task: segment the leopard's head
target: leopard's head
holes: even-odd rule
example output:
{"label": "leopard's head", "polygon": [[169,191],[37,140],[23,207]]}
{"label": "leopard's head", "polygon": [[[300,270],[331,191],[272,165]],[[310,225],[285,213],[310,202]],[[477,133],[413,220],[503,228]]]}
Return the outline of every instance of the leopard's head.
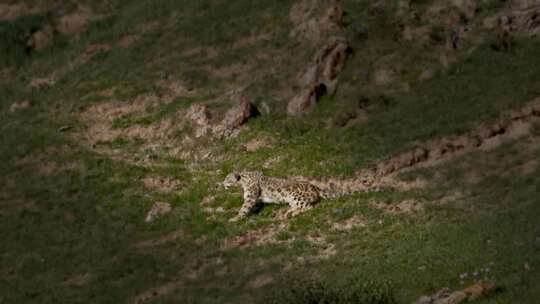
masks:
{"label": "leopard's head", "polygon": [[225,189],[239,185],[241,179],[241,175],[237,172],[230,172],[225,178],[222,184],[223,185]]}

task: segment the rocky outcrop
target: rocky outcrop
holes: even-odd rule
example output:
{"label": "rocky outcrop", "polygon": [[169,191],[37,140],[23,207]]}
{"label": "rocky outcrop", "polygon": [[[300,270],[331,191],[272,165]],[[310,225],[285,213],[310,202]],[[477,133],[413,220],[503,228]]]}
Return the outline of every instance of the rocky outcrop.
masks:
{"label": "rocky outcrop", "polygon": [[240,98],[240,101],[239,101],[225,113],[224,117],[221,122],[213,127],[212,130],[214,134],[219,137],[229,137],[234,136],[238,134],[238,128],[242,126],[250,118],[259,114],[259,113],[255,106],[250,102],[248,98],[244,96]]}
{"label": "rocky outcrop", "polygon": [[287,114],[294,116],[300,116],[311,111],[321,96],[328,94],[334,94],[337,88],[337,76],[343,70],[347,58],[351,51],[348,42],[344,39],[342,21],[344,14],[343,10],[336,1],[330,1],[329,5],[325,8],[318,7],[318,1],[299,1],[291,9],[289,17],[294,26],[289,35],[298,41],[307,43],[319,49],[304,71],[300,73],[298,81],[300,91],[292,97],[287,106]]}
{"label": "rocky outcrop", "polygon": [[231,129],[237,128],[244,124],[249,118],[254,116],[258,114],[258,112],[254,105],[246,98],[244,97],[241,101],[228,110],[225,114],[224,118],[221,123],[224,127]]}
{"label": "rocky outcrop", "polygon": [[210,132],[219,137],[228,137],[235,134],[235,130],[242,126],[248,119],[259,114],[259,113],[255,106],[250,102],[248,98],[243,97],[235,105],[225,112],[222,120],[217,124],[211,124],[211,116],[206,105],[199,103],[193,104],[186,112],[185,116],[192,124],[195,128],[195,137],[201,137],[206,135]]}
{"label": "rocky outcrop", "polygon": [[331,193],[336,193],[340,195],[349,194],[354,192],[377,191],[381,188],[386,187],[407,189],[408,188],[423,187],[423,182],[419,180],[408,184],[395,179],[396,174],[406,172],[414,169],[430,167],[473,151],[485,151],[490,150],[510,140],[515,140],[530,133],[534,125],[540,122],[540,96],[520,109],[503,115],[500,121],[490,126],[479,127],[469,133],[456,137],[440,138],[423,144],[390,159],[379,163],[372,167],[358,171],[355,177],[348,179],[341,179],[331,178],[325,181],[319,181],[298,176],[298,180],[309,182],[322,189],[329,189]]}
{"label": "rocky outcrop", "polygon": [[294,116],[298,116],[302,115],[311,111],[316,104],[320,97],[326,94],[324,86],[318,85],[314,85],[309,87],[305,88],[298,94],[292,98],[287,107],[287,114]]}
{"label": "rocky outcrop", "polygon": [[192,105],[188,109],[185,115],[186,119],[191,122],[194,128],[194,132],[196,137],[201,137],[206,135],[211,128],[210,121],[210,116],[208,108],[205,104],[196,103]]}
{"label": "rocky outcrop", "polygon": [[94,19],[96,19],[91,9],[85,6],[79,5],[74,10],[68,14],[63,14],[56,20],[50,23],[44,25],[38,30],[29,34],[26,38],[26,46],[29,51],[39,51],[51,45],[58,34],[73,36],[77,36],[86,29],[87,25]]}
{"label": "rocky outcrop", "polygon": [[529,3],[515,3],[509,11],[498,18],[498,24],[503,31],[520,35],[531,36],[537,36],[540,32],[540,1],[535,1],[534,6]]}
{"label": "rocky outcrop", "polygon": [[169,203],[161,202],[155,202],[152,207],[150,211],[147,214],[145,218],[145,222],[148,222],[146,223],[152,222],[159,217],[168,213],[173,209]]}
{"label": "rocky outcrop", "polygon": [[194,103],[196,104],[191,105],[189,109],[187,111],[185,115],[185,117],[193,123],[200,126],[209,126],[210,122],[210,117],[207,106],[203,104],[199,103]]}
{"label": "rocky outcrop", "polygon": [[54,28],[50,25],[46,25],[41,29],[31,34],[26,41],[26,45],[27,49],[32,50],[39,51],[51,45],[53,41],[55,36],[55,32]]}
{"label": "rocky outcrop", "polygon": [[337,3],[337,1],[331,1],[330,6],[326,8],[322,15],[317,15],[318,6],[316,1],[311,1],[305,0],[299,2],[292,7],[289,15],[293,28],[290,33],[290,37],[300,42],[309,42],[316,45],[323,43],[329,35],[341,35],[341,28],[340,24],[344,13],[342,9]]}
{"label": "rocky outcrop", "polygon": [[464,302],[468,302],[473,301],[485,295],[495,287],[489,283],[478,282],[470,286],[461,290],[452,292],[447,288],[441,290],[435,294],[430,296],[423,296],[413,304],[456,304]]}

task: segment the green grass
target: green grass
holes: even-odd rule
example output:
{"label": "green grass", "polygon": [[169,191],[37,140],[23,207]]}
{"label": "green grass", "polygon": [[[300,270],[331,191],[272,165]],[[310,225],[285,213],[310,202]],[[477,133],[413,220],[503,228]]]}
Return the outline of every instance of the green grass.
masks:
{"label": "green grass", "polygon": [[[369,117],[366,123],[353,125],[345,128],[328,128],[330,119],[344,112],[356,110],[360,103],[356,100],[342,100],[339,95],[333,98],[323,99],[313,113],[301,120],[287,117],[278,114],[259,118],[250,125],[258,133],[275,137],[280,139],[281,144],[270,152],[275,155],[290,155],[287,159],[274,169],[284,175],[299,172],[315,176],[323,176],[339,174],[351,174],[360,167],[366,167],[381,159],[387,158],[410,149],[419,143],[438,137],[462,134],[483,124],[490,124],[500,117],[500,113],[513,109],[518,109],[540,94],[540,83],[539,74],[535,67],[540,64],[531,64],[540,45],[537,41],[523,41],[518,42],[512,53],[494,52],[487,43],[445,73],[430,81],[413,87],[409,93],[382,95],[365,97],[360,105],[367,108]],[[251,156],[247,153],[241,153],[239,159],[232,160],[241,167],[253,161],[257,156]]]}
{"label": "green grass", "polygon": [[[290,118],[279,112],[287,100],[278,100],[271,91],[295,75],[314,52],[288,40],[290,1],[202,1],[122,1],[96,3],[96,10],[113,12],[104,19],[94,21],[79,40],[63,37],[42,53],[30,57],[21,53],[21,45],[10,43],[28,28],[42,23],[46,15],[22,17],[11,23],[0,24],[4,65],[16,72],[0,88],[0,231],[0,303],[89,303],[130,302],[141,293],[177,280],[182,286],[149,302],[154,303],[256,303],[260,302],[337,303],[408,303],[447,286],[456,291],[474,282],[474,272],[482,271],[476,278],[495,284],[498,289],[478,303],[535,302],[538,297],[539,257],[538,168],[526,176],[517,168],[525,162],[540,156],[539,149],[526,146],[523,140],[509,142],[492,151],[471,153],[441,165],[405,174],[404,179],[425,178],[430,182],[426,189],[356,194],[322,202],[318,207],[291,220],[288,227],[276,235],[281,242],[227,249],[223,245],[234,238],[279,224],[273,216],[285,206],[266,206],[244,222],[228,223],[243,202],[238,190],[226,191],[216,184],[233,169],[263,169],[268,175],[284,177],[302,175],[313,177],[346,176],[431,139],[465,133],[479,124],[491,124],[502,112],[518,108],[540,94],[539,41],[516,39],[510,50],[495,52],[489,45],[498,42],[491,36],[472,53],[459,52],[460,62],[421,84],[415,76],[435,62],[431,52],[437,41],[415,46],[394,39],[393,7],[366,9],[367,1],[344,1],[350,21],[365,26],[364,35],[348,27],[347,34],[356,52],[341,75],[339,94],[323,98],[312,113],[302,118]],[[149,142],[133,137],[98,143],[99,151],[118,150],[117,158],[91,150],[79,137],[86,127],[77,115],[96,103],[115,101],[132,102],[137,96],[166,94],[157,81],[182,80],[197,90],[198,97],[177,99],[136,115],[121,116],[110,125],[121,130],[136,125],[150,126],[164,119],[174,119],[180,128],[166,145],[191,151],[197,157],[209,151],[220,158],[198,160],[169,155],[164,147],[144,148]],[[273,112],[250,120],[235,139],[200,138],[185,146],[182,139],[194,132],[178,114],[194,102],[209,102],[216,120],[230,103],[222,94],[224,88],[237,87],[234,79],[215,80],[207,70],[245,62],[261,51],[268,52],[272,59],[255,61],[247,88],[257,102],[268,102]],[[89,44],[100,43],[114,44],[122,35],[137,34],[141,39],[129,49],[116,48],[93,56],[90,61],[60,74],[56,86],[40,90],[27,88],[30,79],[46,76],[79,57]],[[371,86],[367,81],[374,60],[394,50],[406,70],[397,74],[411,86],[409,92]],[[413,214],[389,214],[370,205],[373,200],[394,206],[409,198],[422,202],[425,211]],[[145,188],[142,180],[150,175],[180,180],[182,189],[168,193]],[[144,224],[144,217],[155,201],[169,202],[174,210],[153,222]],[[239,38],[270,31],[275,38],[238,49],[232,47]],[[368,114],[368,121],[341,126],[334,122],[361,108]],[[262,137],[272,138],[272,145],[249,153],[242,146],[249,140]],[[220,50],[216,58],[182,54],[187,49],[212,46]],[[344,232],[333,229],[334,223],[360,217],[365,224]],[[153,246],[141,247],[141,242],[180,232],[182,237]],[[223,207],[224,213],[207,214],[199,203],[208,196],[215,197],[209,208]],[[153,161],[143,166],[132,164],[127,156],[151,156]],[[10,104],[28,99],[32,106],[10,113]],[[274,280],[259,289],[252,286],[256,278],[267,275]],[[143,33],[136,26],[158,20],[158,26]],[[472,169],[479,172],[479,180],[472,184],[465,178]],[[331,243],[337,252],[326,258],[320,256]],[[53,161],[60,169],[47,173],[43,165]],[[445,204],[437,203],[457,192],[462,196]],[[281,158],[265,168],[262,164],[277,157]],[[103,90],[114,89],[112,96],[103,96]],[[322,236],[323,244],[308,240]],[[419,1],[414,6],[423,7],[430,3]],[[538,124],[531,134],[538,137]],[[61,126],[73,127],[60,133]],[[462,283],[459,275],[468,273]]]}

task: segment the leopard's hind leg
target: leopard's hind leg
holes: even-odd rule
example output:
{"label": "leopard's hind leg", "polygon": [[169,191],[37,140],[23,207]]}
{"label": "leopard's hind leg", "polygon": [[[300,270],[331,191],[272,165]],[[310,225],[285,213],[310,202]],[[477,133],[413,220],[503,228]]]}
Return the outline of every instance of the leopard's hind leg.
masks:
{"label": "leopard's hind leg", "polygon": [[293,198],[293,199],[289,201],[289,209],[285,214],[286,217],[293,217],[300,214],[304,212],[312,209],[314,205],[317,201],[317,197],[305,196],[298,196]]}

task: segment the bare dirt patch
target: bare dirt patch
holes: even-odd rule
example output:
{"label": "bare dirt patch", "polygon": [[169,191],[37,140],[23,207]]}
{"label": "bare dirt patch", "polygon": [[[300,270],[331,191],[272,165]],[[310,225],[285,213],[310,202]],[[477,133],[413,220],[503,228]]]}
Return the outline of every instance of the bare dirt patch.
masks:
{"label": "bare dirt patch", "polygon": [[65,146],[52,146],[48,148],[43,152],[30,154],[20,158],[16,160],[15,164],[18,166],[31,166],[36,168],[37,172],[45,176],[49,176],[61,172],[76,170],[81,168],[81,162],[72,160],[60,161],[55,161],[51,160],[51,157],[56,156],[66,155],[70,148],[64,145]]}
{"label": "bare dirt patch", "polygon": [[202,266],[194,260],[195,261],[188,261],[179,277],[170,280],[162,285],[145,291],[136,296],[133,301],[134,304],[141,304],[171,293],[183,288],[185,284],[197,279],[203,271],[212,266],[221,265],[223,261],[219,258],[215,258],[217,259],[208,260],[204,262]]}
{"label": "bare dirt patch", "polygon": [[268,227],[249,231],[245,235],[236,236],[230,239],[224,241],[222,245],[222,250],[228,250],[237,248],[241,249],[246,248],[252,245],[259,245],[271,243],[281,243],[276,238],[278,234],[288,228],[288,224],[282,223],[278,224],[273,224]]}
{"label": "bare dirt patch", "polygon": [[142,181],[146,188],[151,189],[157,190],[161,192],[170,192],[175,191],[181,189],[183,185],[182,181],[166,177],[160,176],[146,176]]}
{"label": "bare dirt patch", "polygon": [[188,57],[197,56],[202,56],[209,59],[213,59],[219,56],[219,52],[216,48],[212,47],[193,47],[195,48],[190,48],[182,52],[182,56]]}
{"label": "bare dirt patch", "polygon": [[124,35],[126,36],[122,36],[116,43],[117,46],[125,49],[130,47],[134,44],[139,40],[139,36],[135,35]]}
{"label": "bare dirt patch", "polygon": [[302,42],[307,41],[313,44],[318,44],[331,34],[340,34],[341,29],[340,24],[344,13],[342,9],[337,3],[337,1],[330,1],[330,4],[326,8],[319,7],[319,2],[313,1],[300,1],[293,5],[289,14],[289,18],[293,24],[293,28],[290,33],[290,37]]}
{"label": "bare dirt patch", "polygon": [[233,47],[234,48],[242,48],[250,46],[255,44],[261,41],[270,40],[272,37],[272,33],[251,33],[249,36],[243,37],[234,42]]}
{"label": "bare dirt patch", "polygon": [[466,135],[452,138],[445,138],[431,142],[423,146],[398,156],[388,161],[377,166],[377,175],[386,175],[409,168],[432,166],[438,163],[474,150],[490,150],[509,140],[517,139],[529,133],[530,128],[534,122],[540,120],[540,98],[537,98],[521,110],[510,113],[508,118],[503,118],[494,125],[485,127],[480,127]]}
{"label": "bare dirt patch", "polygon": [[210,195],[211,196],[206,196],[200,203],[201,206],[205,206],[214,204],[216,201],[215,197]]}
{"label": "bare dirt patch", "polygon": [[168,81],[162,80],[156,82],[157,85],[163,88],[169,92],[159,97],[166,102],[170,102],[179,97],[191,97],[196,95],[197,91],[193,88],[187,85],[184,81],[178,79],[166,80]]}
{"label": "bare dirt patch", "polygon": [[444,205],[454,203],[464,198],[465,196],[463,193],[459,192],[453,192],[441,198],[434,203]]}
{"label": "bare dirt patch", "polygon": [[[498,122],[490,126],[479,127],[467,134],[460,136],[443,138],[426,143],[386,161],[381,162],[373,168],[364,169],[357,172],[356,176],[350,179],[341,179],[331,178],[324,181],[319,181],[301,177],[300,179],[307,181],[323,189],[327,189],[340,195],[356,192],[375,191],[383,187],[389,187],[401,189],[412,189],[425,186],[426,182],[422,180],[416,180],[412,182],[399,181],[398,174],[419,168],[431,167],[473,151],[486,151],[491,150],[505,142],[522,138],[530,133],[531,127],[540,120],[540,98],[537,98],[521,109],[502,115]],[[534,163],[530,163],[528,167],[533,167]]]}
{"label": "bare dirt patch", "polygon": [[150,239],[142,241],[141,241],[135,244],[135,248],[136,247],[140,249],[150,247],[158,246],[166,243],[171,242],[184,237],[186,235],[185,231],[181,230],[177,230],[157,238]]}
{"label": "bare dirt patch", "polygon": [[204,212],[209,214],[224,213],[225,211],[226,210],[222,207],[205,207],[201,210]]}
{"label": "bare dirt patch", "polygon": [[95,16],[90,8],[79,4],[75,10],[68,14],[62,17],[58,20],[55,28],[59,33],[67,35],[78,35],[85,29],[87,25]]}
{"label": "bare dirt patch", "polygon": [[337,254],[337,250],[335,245],[327,241],[325,237],[321,235],[316,232],[316,234],[307,237],[306,240],[310,242],[315,246],[318,247],[318,252],[314,255],[301,256],[297,258],[297,261],[301,263],[313,263],[322,260],[326,260],[336,255]]}
{"label": "bare dirt patch", "polygon": [[221,67],[217,68],[207,68],[207,71],[214,77],[223,79],[227,79],[236,78],[244,75],[248,75],[250,70],[252,69],[252,65],[247,63],[235,63],[228,66]]}
{"label": "bare dirt patch", "polygon": [[397,204],[388,204],[381,202],[371,201],[369,205],[377,209],[382,210],[388,213],[393,214],[411,214],[421,212],[424,210],[423,204],[416,200],[405,200]]}
{"label": "bare dirt patch", "polygon": [[451,292],[447,287],[441,290],[435,294],[430,296],[423,296],[413,304],[456,304],[464,302],[468,302],[473,301],[483,296],[488,292],[493,289],[494,286],[483,282],[479,282],[472,285],[462,290]]}
{"label": "bare dirt patch", "polygon": [[[81,65],[86,64],[95,55],[103,52],[107,52],[111,50],[111,46],[107,44],[91,44],[86,47],[83,53],[78,56],[73,60],[60,67],[60,68],[50,74],[46,77],[40,78],[35,78],[30,81],[28,87],[32,89],[41,89],[54,86],[58,80]],[[30,44],[29,47],[38,48],[38,44],[48,43],[50,42],[35,40],[44,38],[37,36],[33,38],[31,37],[26,44]],[[40,47],[41,49],[47,45],[44,45]],[[37,32],[35,35],[40,32]]]}
{"label": "bare dirt patch", "polygon": [[[171,137],[180,126],[171,118],[167,118],[148,124],[139,124],[135,123],[124,126],[115,127],[114,124],[117,119],[124,119],[133,120],[145,117],[159,105],[163,102],[158,96],[152,95],[145,95],[137,97],[133,102],[125,102],[113,101],[100,103],[92,106],[82,113],[75,114],[77,118],[86,124],[87,128],[75,134],[76,139],[86,143],[89,147],[98,152],[116,157],[124,156],[121,160],[145,165],[153,160],[150,152],[158,149],[164,149],[172,147],[172,142]],[[130,152],[125,149],[115,149],[107,144],[116,140],[140,143],[135,150]]]}
{"label": "bare dirt patch", "polygon": [[172,209],[171,205],[169,203],[161,202],[155,202],[152,207],[150,211],[147,214],[145,218],[145,222],[151,222],[158,218],[159,217],[164,215],[170,212]]}
{"label": "bare dirt patch", "polygon": [[280,155],[277,156],[273,157],[272,157],[268,159],[263,163],[263,167],[266,168],[271,168],[275,166],[281,162],[281,161],[285,159],[285,157]]}
{"label": "bare dirt patch", "polygon": [[151,289],[140,294],[136,297],[133,303],[138,304],[144,303],[149,301],[153,299],[170,293],[174,291],[182,288],[185,284],[184,280],[177,279],[176,281],[172,281],[165,284],[161,286]]}
{"label": "bare dirt patch", "polygon": [[528,175],[534,172],[538,169],[538,165],[539,163],[537,159],[532,159],[530,160],[529,160],[519,167],[519,171],[524,175]]}
{"label": "bare dirt patch", "polygon": [[355,215],[343,221],[334,223],[332,226],[332,230],[341,231],[348,231],[358,227],[365,227],[367,226],[366,219],[362,216]]}
{"label": "bare dirt patch", "polygon": [[482,174],[476,170],[472,168],[469,168],[465,174],[464,177],[464,179],[467,184],[474,185],[481,181],[482,177]]}
{"label": "bare dirt patch", "polygon": [[49,176],[56,172],[58,169],[58,165],[54,162],[49,162],[46,162],[39,164],[37,168],[39,173],[46,176]]}
{"label": "bare dirt patch", "polygon": [[251,140],[244,144],[246,151],[250,152],[254,152],[262,148],[264,148],[271,147],[274,140],[270,138],[266,137],[262,137],[264,138],[255,138]]}
{"label": "bare dirt patch", "polygon": [[8,4],[2,3],[4,4],[0,4],[0,21],[11,21],[22,15],[32,14],[40,11],[40,7],[31,7],[24,3],[20,3]]}
{"label": "bare dirt patch", "polygon": [[23,101],[19,102],[15,102],[10,105],[9,110],[10,113],[14,113],[20,110],[28,108],[31,105],[29,101]]}
{"label": "bare dirt patch", "polygon": [[267,285],[273,282],[274,280],[272,276],[267,274],[263,274],[256,277],[248,283],[248,287],[252,289],[258,289]]}
{"label": "bare dirt patch", "polygon": [[29,88],[34,89],[40,89],[53,86],[56,82],[56,76],[54,75],[50,75],[50,76],[43,78],[35,78],[30,81],[28,85]]}
{"label": "bare dirt patch", "polygon": [[90,274],[86,273],[82,274],[81,274],[68,278],[66,278],[62,283],[62,285],[79,286],[84,286],[88,284],[90,279]]}

